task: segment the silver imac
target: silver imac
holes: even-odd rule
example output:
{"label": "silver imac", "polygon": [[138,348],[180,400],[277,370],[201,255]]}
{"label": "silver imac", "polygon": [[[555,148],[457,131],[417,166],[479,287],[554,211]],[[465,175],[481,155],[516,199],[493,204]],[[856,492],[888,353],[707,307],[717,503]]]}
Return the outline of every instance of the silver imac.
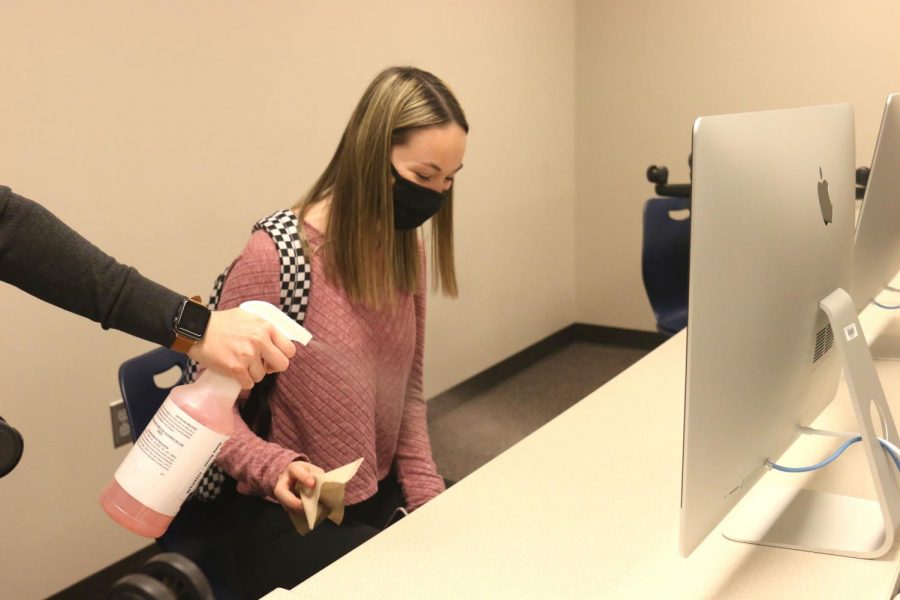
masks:
{"label": "silver imac", "polygon": [[869,177],[856,231],[853,277],[851,294],[858,309],[862,310],[884,290],[900,269],[900,94],[891,94],[887,99],[872,161]]}
{"label": "silver imac", "polygon": [[[693,131],[692,218],[684,428],[679,551],[687,557],[756,484],[769,467],[834,398],[843,362],[834,339],[852,324],[833,329],[819,302],[840,290],[854,320],[857,314],[845,290],[850,287],[854,233],[854,117],[851,105],[825,106],[697,118]],[[789,539],[807,518],[805,507],[827,513],[842,501],[818,494],[811,500],[795,489],[750,514],[748,521],[762,531],[725,537],[764,544],[829,552],[819,541],[770,541],[763,539],[771,529],[789,529]],[[847,554],[863,556],[874,542],[866,540],[859,554],[852,548]],[[873,459],[887,469],[885,456]],[[838,541],[836,554],[845,554]],[[839,513],[829,519],[842,521]]]}

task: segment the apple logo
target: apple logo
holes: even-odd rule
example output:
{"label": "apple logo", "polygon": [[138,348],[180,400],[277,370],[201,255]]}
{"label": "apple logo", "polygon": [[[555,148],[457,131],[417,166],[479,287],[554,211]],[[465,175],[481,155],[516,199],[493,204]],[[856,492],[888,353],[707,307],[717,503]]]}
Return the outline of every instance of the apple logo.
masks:
{"label": "apple logo", "polygon": [[833,221],[833,209],[828,190],[828,182],[824,178],[821,166],[819,167],[820,175],[820,180],[817,187],[819,202],[823,218],[826,226]]}

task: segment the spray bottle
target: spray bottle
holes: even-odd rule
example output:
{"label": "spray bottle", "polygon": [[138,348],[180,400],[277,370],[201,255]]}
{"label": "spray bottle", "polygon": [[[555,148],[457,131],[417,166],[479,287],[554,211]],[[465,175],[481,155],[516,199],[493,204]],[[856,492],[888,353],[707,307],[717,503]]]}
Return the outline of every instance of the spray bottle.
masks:
{"label": "spray bottle", "polygon": [[[206,369],[194,383],[174,387],[165,401],[115,472],[113,479],[101,493],[100,504],[112,519],[127,529],[139,535],[157,539],[162,535],[234,429],[232,407],[240,392],[240,383]],[[241,303],[240,308],[268,320],[285,336],[304,345],[308,344],[312,337],[309,332],[275,306],[260,300]]]}

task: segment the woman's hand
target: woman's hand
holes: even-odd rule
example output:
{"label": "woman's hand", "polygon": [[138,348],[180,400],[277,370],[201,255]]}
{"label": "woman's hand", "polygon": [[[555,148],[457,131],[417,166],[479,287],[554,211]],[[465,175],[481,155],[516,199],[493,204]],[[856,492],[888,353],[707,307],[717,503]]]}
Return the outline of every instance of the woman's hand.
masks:
{"label": "woman's hand", "polygon": [[297,350],[294,344],[265,319],[236,308],[222,311],[214,311],[211,315],[204,339],[193,346],[188,355],[202,365],[238,381],[244,389],[249,389],[267,373],[284,371]]}
{"label": "woman's hand", "polygon": [[274,498],[288,511],[303,514],[303,508],[301,499],[295,492],[297,483],[308,489],[314,488],[316,484],[315,475],[325,473],[322,468],[303,461],[294,461],[288,465],[278,478],[273,491]]}

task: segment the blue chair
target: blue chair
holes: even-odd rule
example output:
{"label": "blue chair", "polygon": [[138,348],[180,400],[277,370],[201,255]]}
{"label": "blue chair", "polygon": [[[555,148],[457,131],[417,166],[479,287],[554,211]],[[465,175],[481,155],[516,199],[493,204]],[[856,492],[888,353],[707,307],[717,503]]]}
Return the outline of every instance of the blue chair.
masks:
{"label": "blue chair", "polygon": [[643,220],[642,275],[646,292],[657,322],[657,328],[660,333],[670,336],[684,328],[687,324],[690,243],[690,212],[683,219],[678,212],[691,211],[691,198],[664,197],[649,199],[645,205]]}
{"label": "blue chair", "polygon": [[[218,498],[215,502],[206,503],[190,500],[186,502],[164,535],[156,541],[163,552],[173,552],[184,555],[194,561],[207,577],[216,600],[226,600],[240,598],[231,549],[231,542],[224,507],[226,500]],[[119,371],[119,384],[132,432],[132,439],[137,440],[170,392],[171,388],[161,388],[156,385],[154,377],[175,367],[180,368],[183,372],[176,385],[184,384],[188,360],[186,355],[166,348],[159,348],[128,360],[121,365]]]}

